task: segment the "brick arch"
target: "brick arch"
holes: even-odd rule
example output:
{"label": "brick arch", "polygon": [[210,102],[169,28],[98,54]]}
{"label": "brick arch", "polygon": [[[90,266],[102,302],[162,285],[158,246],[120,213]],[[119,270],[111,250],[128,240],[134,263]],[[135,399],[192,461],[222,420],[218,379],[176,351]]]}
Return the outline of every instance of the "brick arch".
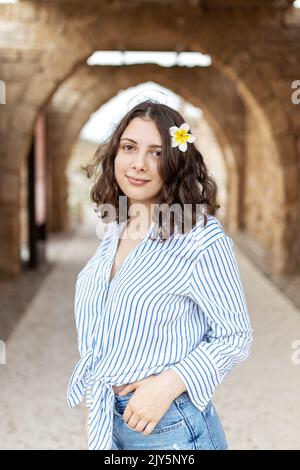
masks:
{"label": "brick arch", "polygon": [[[226,226],[232,230],[238,228],[238,215],[243,195],[239,191],[239,179],[242,175],[242,162],[239,158],[242,150],[243,120],[243,104],[228,80],[226,84],[226,95],[221,92],[221,83],[224,87],[224,78],[211,69],[199,69],[192,81],[187,69],[180,67],[170,69],[153,65],[146,64],[120,67],[92,67],[82,66],[64,83],[54,96],[47,113],[48,154],[52,167],[53,178],[52,182],[53,192],[53,200],[48,212],[54,214],[50,225],[54,230],[66,228],[67,222],[66,192],[67,186],[65,171],[74,144],[77,139],[82,128],[93,112],[110,99],[121,89],[125,89],[150,80],[181,94],[184,99],[190,99],[193,104],[201,107],[221,146],[224,150],[225,164],[231,181],[228,187],[228,211],[226,219]],[[218,112],[218,103],[222,97],[222,113]],[[231,127],[225,131],[226,122],[231,122]]]}
{"label": "brick arch", "polygon": [[[7,33],[1,41],[1,51],[9,62],[9,66],[1,61],[1,77],[8,80],[7,89],[8,104],[5,109],[1,108],[1,138],[4,144],[0,151],[3,179],[8,173],[17,188],[19,179],[18,165],[20,161],[26,154],[38,112],[48,102],[55,90],[94,49],[191,50],[211,53],[214,65],[235,82],[247,109],[246,134],[250,142],[243,156],[247,161],[247,168],[260,174],[268,172],[272,175],[272,184],[257,186],[258,180],[249,169],[247,187],[248,195],[243,226],[247,232],[263,246],[270,250],[273,272],[280,272],[295,269],[295,259],[300,265],[300,256],[296,249],[295,241],[300,224],[297,215],[299,173],[296,164],[297,152],[295,146],[297,120],[289,99],[291,74],[296,74],[299,68],[295,59],[299,53],[299,29],[286,27],[284,23],[285,3],[282,8],[273,2],[256,2],[256,7],[251,9],[251,0],[230,2],[230,15],[224,4],[204,2],[202,6],[192,5],[183,11],[178,3],[160,5],[159,16],[151,3],[143,2],[143,8],[136,2],[96,4],[87,3],[79,8],[64,2],[51,2],[47,4],[28,2],[0,7],[0,12],[4,14],[4,26]],[[15,199],[7,199],[7,194],[2,195],[0,210],[6,217],[6,232],[11,231],[10,247],[1,252],[2,270],[17,272],[18,244],[17,216],[18,212],[18,194],[15,190]],[[253,168],[254,155],[250,147],[254,137],[256,138],[256,163]],[[269,194],[264,205],[265,195],[261,188],[258,194],[256,188],[267,187]],[[9,81],[13,75],[17,77],[17,81]],[[256,170],[263,163],[263,171]]]}

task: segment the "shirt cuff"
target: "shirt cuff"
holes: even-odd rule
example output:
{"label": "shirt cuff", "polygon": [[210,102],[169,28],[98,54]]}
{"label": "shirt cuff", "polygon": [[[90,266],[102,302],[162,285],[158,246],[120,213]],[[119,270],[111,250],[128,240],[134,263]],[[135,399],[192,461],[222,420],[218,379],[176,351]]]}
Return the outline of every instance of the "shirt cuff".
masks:
{"label": "shirt cuff", "polygon": [[176,371],[183,381],[185,385],[190,398],[193,403],[200,411],[204,411],[214,393],[217,386],[222,380],[217,367],[208,351],[206,351],[207,343],[203,342],[183,359],[179,362],[175,363],[169,368]]}

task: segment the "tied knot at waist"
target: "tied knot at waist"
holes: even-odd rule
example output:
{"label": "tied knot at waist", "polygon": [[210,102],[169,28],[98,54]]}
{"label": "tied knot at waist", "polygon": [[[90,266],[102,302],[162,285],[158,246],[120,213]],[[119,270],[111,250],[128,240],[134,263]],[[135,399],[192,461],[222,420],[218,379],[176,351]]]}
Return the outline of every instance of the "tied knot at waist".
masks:
{"label": "tied knot at waist", "polygon": [[67,389],[67,399],[69,407],[76,407],[84,398],[86,386],[90,385],[92,391],[91,396],[90,410],[88,424],[88,450],[110,450],[112,446],[113,418],[113,405],[115,396],[112,386],[107,378],[98,374],[102,377],[97,379],[91,371],[92,351],[89,351],[83,355],[76,365]]}
{"label": "tied knot at waist", "polygon": [[76,365],[72,374],[67,390],[67,399],[69,407],[74,407],[78,405],[83,399],[85,395],[85,391],[88,385],[92,386],[93,392],[94,397],[100,386],[101,388],[105,387],[106,389],[112,396],[114,399],[114,392],[111,385],[110,386],[109,381],[106,377],[96,378],[91,369],[92,360],[93,352],[90,350],[83,355]]}
{"label": "tied knot at waist", "polygon": [[110,380],[97,371],[97,375],[101,378],[96,378],[91,369],[93,352],[89,350],[77,363],[73,372],[67,391],[67,400],[70,408],[78,405],[83,399],[87,385],[90,385],[92,390],[88,425],[88,450],[109,450],[112,448],[113,420],[113,407],[115,396]]}

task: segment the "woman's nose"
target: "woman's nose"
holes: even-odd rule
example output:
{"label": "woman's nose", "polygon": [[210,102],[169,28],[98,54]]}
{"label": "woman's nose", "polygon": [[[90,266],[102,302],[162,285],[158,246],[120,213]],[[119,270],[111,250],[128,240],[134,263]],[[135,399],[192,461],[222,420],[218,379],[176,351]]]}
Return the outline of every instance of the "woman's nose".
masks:
{"label": "woman's nose", "polygon": [[137,167],[141,168],[146,166],[146,154],[142,152],[138,152],[140,153],[137,153],[134,159],[134,160],[133,164]]}

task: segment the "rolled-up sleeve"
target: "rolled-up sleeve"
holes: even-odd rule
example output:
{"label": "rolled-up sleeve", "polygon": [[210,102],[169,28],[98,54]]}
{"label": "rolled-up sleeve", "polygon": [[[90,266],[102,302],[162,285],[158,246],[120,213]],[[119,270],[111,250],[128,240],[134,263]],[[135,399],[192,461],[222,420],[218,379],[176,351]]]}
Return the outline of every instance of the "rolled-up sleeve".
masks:
{"label": "rolled-up sleeve", "polygon": [[229,236],[224,234],[202,251],[196,261],[191,274],[189,295],[197,305],[197,310],[203,319],[203,324],[207,324],[207,330],[205,336],[199,343],[185,358],[171,366],[180,375],[193,402],[200,410],[204,410],[215,391],[216,387],[231,370],[236,365],[248,357],[253,339],[253,332],[250,323],[245,296],[242,286],[238,267],[233,250],[233,241]]}

